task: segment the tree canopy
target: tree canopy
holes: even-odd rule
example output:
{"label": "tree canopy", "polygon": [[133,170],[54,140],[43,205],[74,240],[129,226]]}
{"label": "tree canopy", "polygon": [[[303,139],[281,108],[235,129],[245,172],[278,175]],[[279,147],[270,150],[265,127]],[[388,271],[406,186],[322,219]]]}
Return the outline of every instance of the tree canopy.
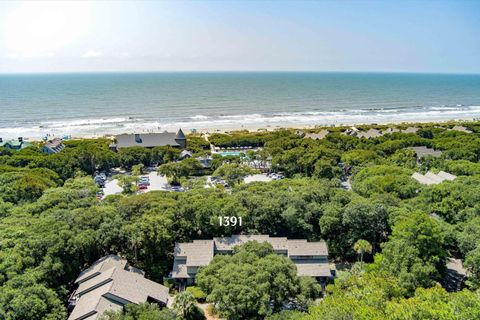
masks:
{"label": "tree canopy", "polygon": [[[319,294],[319,287],[310,279],[297,277],[294,265],[283,257],[272,254],[270,248],[257,243],[239,249],[234,256],[216,256],[212,264],[200,271],[201,288],[222,313],[234,319],[236,313],[247,318],[299,319],[416,319],[416,315],[430,319],[477,319],[478,315],[480,224],[480,123],[461,123],[473,133],[462,133],[449,130],[455,123],[416,124],[420,130],[416,133],[395,132],[371,140],[345,135],[345,127],[328,128],[331,133],[319,140],[305,138],[294,130],[252,133],[242,132],[212,135],[210,141],[223,147],[261,146],[261,150],[247,156],[269,164],[268,170],[284,172],[285,179],[263,183],[244,184],[241,178],[252,170],[243,158],[213,156],[212,169],[201,168],[195,158],[179,160],[180,150],[171,147],[122,149],[118,152],[110,151],[108,139],[79,139],[65,142],[66,148],[57,154],[49,155],[42,153],[37,145],[18,151],[0,150],[0,318],[8,320],[63,319],[67,317],[66,302],[80,271],[102,256],[111,253],[119,253],[135,266],[144,270],[148,278],[161,283],[172,267],[172,254],[175,243],[236,234],[260,234],[312,240],[326,239],[331,260],[349,265],[359,259],[355,243],[364,240],[371,244],[372,254],[366,255],[360,267],[356,263],[347,276],[340,272],[334,284],[329,286],[325,297],[316,306],[311,304]],[[160,165],[160,172],[180,182],[218,170],[218,174],[231,182],[230,189],[204,188],[202,183],[193,183],[187,192],[168,192],[156,191],[139,194],[133,188],[130,193],[106,197],[102,202],[95,197],[99,190],[92,177],[96,172],[118,167],[136,171],[143,166]],[[447,293],[437,285],[445,276],[446,260],[451,257],[462,260],[468,273],[465,290],[455,293]],[[112,319],[171,319],[173,313],[143,304],[114,315]],[[449,172],[458,176],[454,181],[446,181],[436,185],[421,185],[410,177],[413,172],[424,173],[428,170]],[[442,152],[438,158],[416,158],[411,146],[426,146]],[[204,139],[197,136],[192,142],[190,152],[206,156],[210,151]],[[220,227],[218,216],[242,217],[243,225]],[[352,190],[344,187],[343,182],[351,182]],[[294,310],[282,311],[285,306]]]}
{"label": "tree canopy", "polygon": [[219,255],[215,257],[208,267],[201,268],[197,276],[197,283],[207,294],[207,301],[214,303],[220,314],[228,319],[260,319],[279,310],[286,304],[295,304],[297,298],[304,299],[314,299],[318,297],[320,292],[318,284],[302,281],[297,277],[295,265],[287,258],[273,253],[273,249],[270,244],[252,241],[236,248],[232,256],[225,256]]}

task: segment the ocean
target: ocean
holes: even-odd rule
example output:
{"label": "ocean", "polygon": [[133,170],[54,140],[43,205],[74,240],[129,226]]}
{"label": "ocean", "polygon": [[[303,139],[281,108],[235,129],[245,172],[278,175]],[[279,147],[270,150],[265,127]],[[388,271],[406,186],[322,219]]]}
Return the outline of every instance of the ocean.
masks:
{"label": "ocean", "polygon": [[358,73],[272,72],[178,72],[174,73],[101,73],[0,75],[0,137],[5,138],[27,137],[37,139],[47,135],[100,136],[107,134],[158,131],[183,129],[187,132],[191,130],[217,130],[252,128],[269,128],[299,126],[427,121],[480,118],[480,75]]}

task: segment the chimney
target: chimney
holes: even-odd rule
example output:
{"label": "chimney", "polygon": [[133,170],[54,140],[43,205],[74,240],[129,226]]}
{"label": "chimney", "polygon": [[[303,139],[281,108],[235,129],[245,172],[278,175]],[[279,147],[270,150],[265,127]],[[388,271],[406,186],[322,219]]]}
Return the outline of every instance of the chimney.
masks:
{"label": "chimney", "polygon": [[18,137],[18,141],[20,142],[23,142],[23,137]]}
{"label": "chimney", "polygon": [[135,134],[135,141],[138,143],[142,143],[142,138],[141,140],[140,134]]}

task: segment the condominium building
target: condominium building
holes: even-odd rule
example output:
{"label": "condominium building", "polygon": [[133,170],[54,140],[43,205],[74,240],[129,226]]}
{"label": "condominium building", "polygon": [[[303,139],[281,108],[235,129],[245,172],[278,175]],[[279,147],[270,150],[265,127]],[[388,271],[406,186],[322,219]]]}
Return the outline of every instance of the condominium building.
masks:
{"label": "condominium building", "polygon": [[200,267],[208,265],[216,254],[232,254],[234,247],[245,243],[249,241],[266,242],[271,244],[275,253],[290,258],[295,265],[299,276],[308,276],[313,277],[324,284],[335,275],[335,268],[331,266],[328,260],[328,248],[324,241],[309,242],[304,239],[288,239],[284,237],[271,237],[268,235],[234,235],[230,237],[221,237],[210,240],[196,240],[186,243],[176,243],[174,253],[174,265],[170,277],[176,280],[183,284],[190,284],[194,283],[197,272]]}
{"label": "condominium building", "polygon": [[99,319],[104,312],[109,311],[118,311],[123,309],[124,305],[129,304],[138,304],[146,302],[156,303],[163,307],[167,305],[169,298],[169,289],[166,287],[153,281],[146,279],[143,271],[129,265],[126,260],[116,255],[108,255],[98,260],[90,267],[82,272],[75,281],[78,286],[76,290],[73,292],[69,301],[69,308],[73,309],[68,320],[82,320],[86,319],[91,320]]}

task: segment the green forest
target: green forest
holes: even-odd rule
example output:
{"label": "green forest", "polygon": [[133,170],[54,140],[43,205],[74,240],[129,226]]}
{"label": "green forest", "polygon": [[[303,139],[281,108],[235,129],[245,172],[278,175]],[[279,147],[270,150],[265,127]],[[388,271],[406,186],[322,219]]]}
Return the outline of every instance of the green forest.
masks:
{"label": "green forest", "polygon": [[[215,258],[209,266],[200,270],[198,282],[191,295],[211,303],[220,319],[266,319],[270,320],[308,319],[450,319],[467,320],[480,318],[480,122],[461,122],[470,132],[450,130],[456,122],[438,124],[414,124],[419,130],[414,133],[395,132],[369,139],[345,135],[345,127],[329,127],[330,134],[320,141],[304,137],[304,133],[320,131],[285,129],[273,131],[218,133],[209,136],[209,142],[218,147],[261,147],[260,151],[248,153],[239,157],[213,155],[212,168],[201,168],[192,158],[180,161],[180,150],[169,147],[147,149],[136,147],[110,151],[108,139],[87,139],[66,141],[64,151],[50,155],[41,153],[41,143],[19,151],[0,149],[0,319],[11,320],[44,319],[53,320],[68,319],[66,302],[79,272],[96,260],[109,253],[120,254],[137,267],[145,270],[147,277],[161,284],[172,269],[174,243],[238,234],[265,234],[312,241],[323,239],[327,242],[331,261],[344,266],[322,296],[316,283],[296,276],[294,264],[273,254],[268,246],[253,243],[238,248],[233,256]],[[95,196],[99,190],[93,179],[94,173],[120,167],[129,170],[140,164],[159,167],[159,172],[190,188],[185,192],[156,191],[140,194],[133,191],[100,199]],[[179,312],[160,310],[152,305],[129,306],[123,313],[107,314],[107,319],[175,319],[192,318],[184,308]],[[271,162],[271,170],[283,174],[286,179],[245,184],[238,178],[256,171],[243,164],[245,158]],[[461,259],[468,275],[463,286],[449,292],[443,288],[447,261],[451,258]],[[432,185],[421,184],[411,177],[414,172],[424,173],[444,171],[457,176],[455,180]],[[210,153],[209,144],[199,134],[188,137],[188,148],[196,156],[206,156]],[[204,188],[199,179],[213,173],[229,180],[230,188]],[[418,157],[410,147],[424,146],[442,151],[441,157]],[[218,225],[218,216],[241,216],[244,224],[226,227]],[[345,181],[351,182],[351,189],[343,187]],[[368,130],[370,126],[359,126],[360,130]]]}

